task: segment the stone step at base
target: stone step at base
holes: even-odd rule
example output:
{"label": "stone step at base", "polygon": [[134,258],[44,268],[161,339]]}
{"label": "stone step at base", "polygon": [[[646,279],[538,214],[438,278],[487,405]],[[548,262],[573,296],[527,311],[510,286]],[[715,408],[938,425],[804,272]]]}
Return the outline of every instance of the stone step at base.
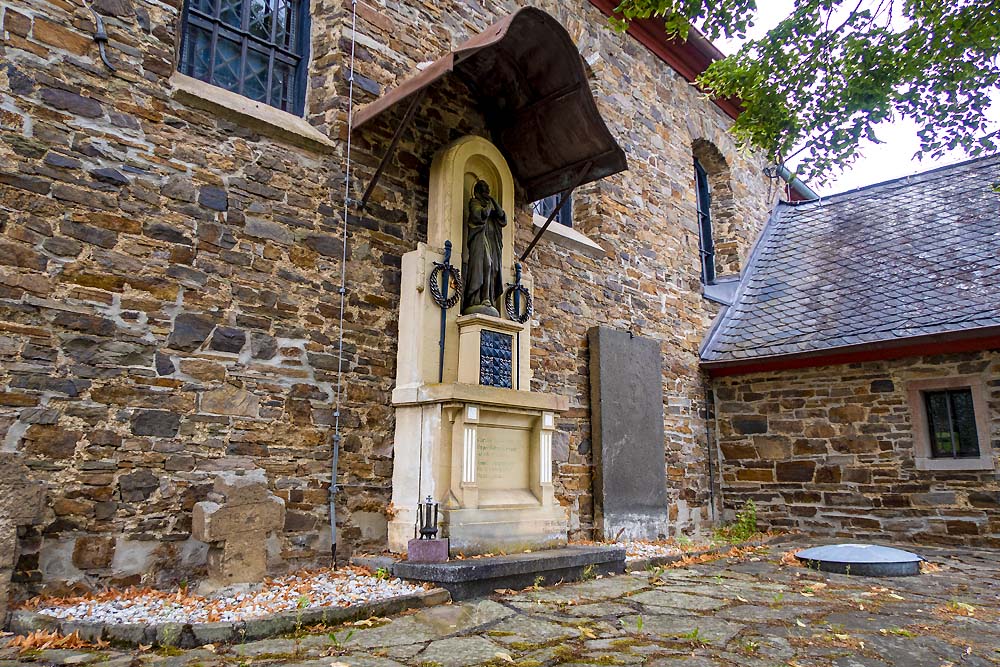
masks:
{"label": "stone step at base", "polygon": [[622,574],[625,570],[625,549],[620,547],[568,546],[561,548],[509,555],[452,560],[446,563],[430,564],[395,561],[384,557],[352,559],[352,563],[363,566],[388,569],[394,576],[416,582],[431,583],[450,592],[454,601],[486,596],[499,589],[523,589],[536,584],[551,585],[561,582],[578,581],[586,577],[611,574]]}

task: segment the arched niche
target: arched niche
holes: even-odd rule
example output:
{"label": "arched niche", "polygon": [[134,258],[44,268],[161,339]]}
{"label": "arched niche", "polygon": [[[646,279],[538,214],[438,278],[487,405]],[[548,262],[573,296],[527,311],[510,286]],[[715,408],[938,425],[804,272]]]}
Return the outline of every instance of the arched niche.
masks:
{"label": "arched niche", "polygon": [[446,241],[450,240],[453,246],[452,265],[462,266],[466,209],[476,181],[481,179],[489,184],[492,195],[507,214],[508,224],[503,230],[502,262],[504,279],[509,280],[513,264],[514,186],[512,173],[499,149],[485,138],[470,135],[461,138],[444,147],[434,158],[431,167],[429,190],[428,231],[428,245],[435,249],[443,249]]}

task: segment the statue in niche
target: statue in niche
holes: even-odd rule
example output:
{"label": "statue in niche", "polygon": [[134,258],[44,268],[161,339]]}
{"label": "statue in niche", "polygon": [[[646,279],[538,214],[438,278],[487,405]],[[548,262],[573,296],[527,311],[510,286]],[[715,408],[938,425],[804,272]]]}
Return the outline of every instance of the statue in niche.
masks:
{"label": "statue in niche", "polygon": [[463,297],[463,314],[483,314],[500,317],[496,307],[502,292],[501,264],[502,260],[503,229],[507,224],[506,214],[498,203],[491,195],[488,183],[477,179],[466,210],[464,266],[465,287]]}

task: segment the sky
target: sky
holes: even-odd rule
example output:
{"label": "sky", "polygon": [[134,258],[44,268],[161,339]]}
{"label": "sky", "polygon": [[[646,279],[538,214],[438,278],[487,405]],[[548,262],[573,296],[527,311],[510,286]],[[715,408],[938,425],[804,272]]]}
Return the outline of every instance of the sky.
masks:
{"label": "sky", "polygon": [[[919,146],[915,123],[903,120],[880,124],[875,134],[885,143],[875,144],[866,141],[862,143],[862,156],[848,168],[824,185],[808,184],[821,195],[828,195],[883,181],[897,178],[969,159],[965,152],[955,151],[937,159],[914,160],[913,156]],[[758,38],[791,13],[795,0],[758,0],[758,13],[755,24],[748,34],[748,38]],[[716,46],[726,54],[734,53],[740,48],[740,40],[715,40]],[[1000,123],[1000,91],[996,91],[992,97],[994,102],[988,115],[995,123]]]}

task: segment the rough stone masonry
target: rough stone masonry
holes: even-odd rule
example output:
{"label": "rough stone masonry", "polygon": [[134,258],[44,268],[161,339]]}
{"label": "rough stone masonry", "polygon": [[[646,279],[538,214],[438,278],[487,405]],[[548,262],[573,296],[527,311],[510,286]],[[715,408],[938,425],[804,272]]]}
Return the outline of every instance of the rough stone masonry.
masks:
{"label": "rough stone masonry", "polygon": [[864,535],[930,544],[1000,547],[1000,481],[995,470],[920,470],[915,465],[915,421],[912,407],[907,404],[907,383],[924,379],[975,374],[983,379],[987,394],[986,438],[1000,442],[1000,353],[978,352],[861,363],[774,373],[758,373],[715,380],[716,411],[727,507],[735,509],[750,498],[758,504],[761,525],[848,538]]}
{"label": "rough stone masonry", "polygon": [[[305,137],[291,123],[258,122],[178,88],[175,67],[181,2],[94,0],[109,32],[114,74],[99,61],[90,12],[83,5],[45,0],[2,0],[0,78],[0,434],[4,451],[21,452],[33,478],[49,484],[43,519],[23,533],[14,579],[22,592],[66,592],[105,584],[162,584],[205,575],[208,546],[192,536],[193,507],[208,496],[219,471],[259,468],[286,508],[274,570],[327,562],[331,538],[327,516],[333,401],[338,359],[341,226],[349,39],[347,3],[316,0],[312,6],[312,52],[305,120],[328,141]],[[560,19],[585,57],[601,113],[628,153],[629,171],[580,191],[576,198],[575,227],[603,246],[603,256],[584,255],[549,240],[538,245],[527,268],[535,280],[535,390],[565,394],[571,403],[554,436],[554,485],[574,537],[590,537],[593,529],[587,329],[596,324],[631,330],[662,344],[665,427],[664,451],[671,531],[692,530],[710,517],[703,393],[696,348],[716,309],[701,297],[692,156],[696,139],[716,147],[713,181],[725,184],[727,211],[719,230],[731,271],[759,227],[772,194],[758,163],[740,154],[727,132],[731,120],[642,45],[609,29],[602,14],[586,3],[546,0],[538,5]],[[349,217],[340,493],[336,500],[342,553],[384,545],[392,470],[393,386],[401,256],[426,237],[427,174],[434,153],[454,137],[484,133],[484,122],[467,90],[452,81],[434,85],[373,196],[368,213]],[[487,0],[472,11],[465,2],[377,1],[358,4],[356,104],[364,105],[517,6],[513,0]],[[389,118],[354,136],[354,189],[364,188],[399,119]],[[528,201],[519,200],[512,216],[520,249],[533,233]]]}

